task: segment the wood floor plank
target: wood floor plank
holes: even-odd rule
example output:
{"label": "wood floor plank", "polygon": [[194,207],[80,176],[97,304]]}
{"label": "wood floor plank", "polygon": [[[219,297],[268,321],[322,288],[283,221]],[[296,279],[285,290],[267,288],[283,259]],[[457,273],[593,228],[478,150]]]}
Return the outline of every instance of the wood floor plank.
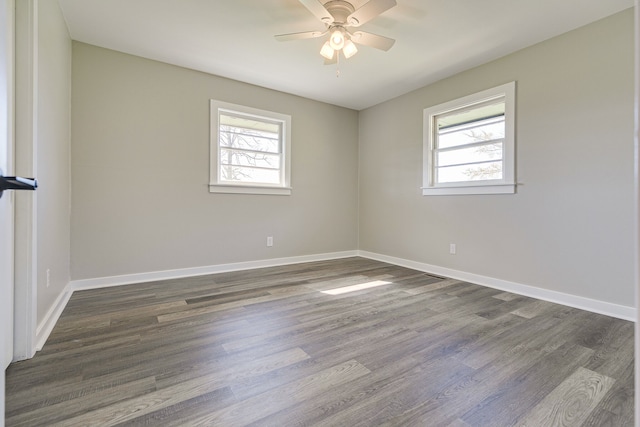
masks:
{"label": "wood floor plank", "polygon": [[482,368],[491,364],[497,359],[505,354],[509,354],[513,355],[521,353],[523,349],[528,348],[540,350],[540,346],[529,346],[531,337],[547,331],[558,322],[556,319],[545,319],[541,322],[530,322],[516,323],[509,329],[500,331],[490,339],[479,343],[478,345],[470,344],[466,352],[458,356],[465,364],[476,369]]}
{"label": "wood floor plank", "polygon": [[505,301],[511,301],[511,300],[520,298],[522,297],[518,295],[513,293],[507,292],[502,292],[498,294],[493,296],[494,298],[499,299]]}
{"label": "wood floor plank", "polygon": [[[629,348],[628,344],[634,340],[634,331],[633,324],[618,322],[612,322],[599,332],[600,337],[595,342],[591,341],[591,346],[595,351],[594,356],[585,367],[607,376],[611,377],[617,380],[625,380],[629,377],[633,377],[633,371],[628,369],[634,359],[633,350]],[[574,337],[574,342],[585,343],[582,334],[576,334]]]}
{"label": "wood floor plank", "polygon": [[[7,424],[13,426],[24,426],[33,427],[37,426],[64,425],[86,426],[92,423],[99,424],[104,423],[106,419],[88,417],[80,414],[110,412],[112,407],[117,407],[122,401],[128,402],[134,399],[148,396],[155,392],[155,379],[151,377],[123,384],[115,387],[107,388],[98,392],[83,395],[70,400],[56,403],[7,418]],[[78,424],[71,421],[76,417],[84,421]]]}
{"label": "wood floor plank", "polygon": [[525,350],[521,348],[518,353],[505,353],[486,368],[471,371],[457,381],[441,389],[435,394],[391,419],[386,424],[387,426],[406,425],[446,425],[455,421],[464,422],[456,417],[470,410],[493,394],[511,379],[515,373],[525,372],[545,356],[540,352]]}
{"label": "wood floor plank", "polygon": [[[12,364],[7,370],[6,425],[137,426],[368,426],[512,426],[521,421],[543,425],[633,426],[634,402],[633,323],[364,258],[354,257],[74,292],[44,348],[33,359]],[[383,280],[386,285],[354,290],[348,287]],[[339,288],[345,292],[335,295],[322,292]]]}
{"label": "wood floor plank", "polygon": [[615,380],[584,368],[580,367],[551,392],[522,419],[517,422],[520,427],[533,427],[545,425],[562,427],[577,426],[582,425],[604,396],[614,384]]}
{"label": "wood floor plank", "polygon": [[[99,400],[101,404],[108,404],[111,397],[116,398],[111,402],[117,402],[139,386],[148,384],[144,391],[155,391],[156,385],[153,377],[148,370],[138,369],[132,372],[120,372],[107,378],[97,378],[86,380],[76,377],[69,381],[53,383],[51,388],[37,387],[30,391],[30,395],[15,396],[20,404],[12,405],[15,409],[5,415],[9,418],[20,412],[32,412],[40,408],[50,408],[45,411],[54,409],[56,405],[62,404],[63,411],[70,405],[64,405],[65,402],[74,402],[81,407],[80,412],[90,409],[87,399]],[[122,389],[127,390],[123,396]]]}
{"label": "wood floor plank", "polygon": [[362,427],[374,425],[382,425],[386,422],[428,398],[441,389],[469,374],[473,370],[448,358],[443,357],[426,364],[420,365],[420,369],[411,371],[411,381],[404,377],[399,381],[390,381],[366,399],[361,400],[339,412],[320,420],[316,425],[325,427],[343,425],[347,425],[355,427]]}
{"label": "wood floor plank", "polygon": [[[312,309],[306,309],[304,313],[300,313],[297,317],[298,322],[289,326],[257,335],[230,341],[222,344],[226,351],[233,352],[261,345],[268,346],[288,345],[282,341],[289,341],[302,343],[320,340],[329,333],[339,329],[341,334],[334,334],[333,337],[342,337],[351,330],[356,329],[360,331],[374,325],[388,321],[387,312],[401,307],[401,305],[410,303],[409,299],[391,302],[379,307],[382,301],[389,301],[374,298],[368,301],[363,301],[356,306],[349,304],[336,311],[329,311],[325,309],[317,312],[318,315],[309,316],[308,312],[317,313]],[[428,315],[427,309],[421,315]]]}
{"label": "wood floor plank", "polygon": [[[330,367],[334,365],[336,360],[350,360],[361,356],[369,350],[360,342],[354,342],[349,345],[339,347],[339,350],[333,350],[328,349],[325,352],[313,351],[313,358],[296,364],[279,369],[261,376],[257,376],[241,381],[235,383],[232,387],[234,393],[238,398],[243,399],[277,387],[292,381],[298,380],[304,377]],[[416,338],[415,332],[409,331],[392,333],[381,330],[378,341],[384,339],[387,345],[395,345],[402,346],[403,344]],[[418,364],[415,360],[411,359],[411,363]],[[307,350],[305,352],[309,353],[311,351]]]}
{"label": "wood floor plank", "polygon": [[226,387],[236,379],[277,368],[287,363],[291,363],[308,358],[308,355],[299,349],[293,349],[285,355],[279,354],[255,362],[250,370],[239,370],[233,366],[225,370],[207,374],[179,382],[172,381],[173,385],[167,386],[129,400],[80,415],[61,422],[59,426],[74,427],[93,425],[115,425],[180,403],[217,390]]}
{"label": "wood floor plank", "polygon": [[598,407],[589,416],[582,425],[584,427],[632,427],[636,426],[635,421],[635,416],[633,412],[621,414],[615,414]]}
{"label": "wood floor plank", "polygon": [[[8,391],[15,391],[34,386],[37,384],[44,384],[48,383],[42,379],[52,373],[51,366],[58,366],[71,365],[76,361],[75,369],[81,363],[89,363],[104,358],[104,354],[112,352],[120,352],[129,347],[133,347],[140,342],[140,336],[136,334],[135,335],[127,336],[121,338],[109,339],[93,344],[87,345],[71,346],[66,349],[54,352],[50,352],[42,354],[38,354],[38,359],[27,360],[12,364],[9,368],[10,379],[6,382]],[[79,375],[82,371],[76,371],[75,374]]]}
{"label": "wood floor plank", "polygon": [[634,391],[632,387],[623,382],[617,381],[602,399],[596,408],[592,412],[584,423],[586,425],[591,425],[595,426],[608,424],[608,420],[617,422],[612,425],[625,426],[634,426]]}
{"label": "wood floor plank", "polygon": [[186,420],[202,416],[231,405],[238,402],[229,388],[225,387],[211,392],[202,394],[193,398],[184,400],[177,403],[127,421],[117,424],[118,427],[123,427],[127,426],[134,427],[146,426],[183,427],[187,425]]}
{"label": "wood floor plank", "polygon": [[242,402],[200,417],[189,423],[193,425],[247,425],[268,416],[273,413],[285,409],[294,404],[311,398],[318,392],[337,388],[353,380],[370,373],[370,371],[353,359],[318,373],[250,398]]}
{"label": "wood floor plank", "polygon": [[529,319],[531,319],[553,308],[554,304],[546,301],[533,301],[529,304],[521,308],[515,310],[510,313],[520,316]]}
{"label": "wood floor plank", "polygon": [[300,348],[296,347],[276,353],[271,353],[263,355],[258,355],[254,353],[242,356],[237,355],[225,359],[225,363],[212,363],[208,360],[204,361],[188,370],[183,369],[178,373],[174,375],[164,375],[157,379],[158,387],[161,388],[169,387],[186,381],[197,380],[201,381],[205,378],[211,377],[216,381],[226,386],[245,378],[259,375],[309,358],[309,355]]}
{"label": "wood floor plank", "polygon": [[375,398],[378,394],[383,393],[393,387],[397,387],[409,381],[422,370],[417,362],[409,356],[389,365],[342,385],[338,389],[332,388],[322,393],[315,393],[312,399],[304,400],[294,405],[279,411],[250,424],[257,427],[272,426],[314,425],[331,416],[335,416],[353,405]]}
{"label": "wood floor plank", "polygon": [[[566,378],[591,357],[593,350],[573,344],[567,344],[541,360],[529,369],[523,372],[519,372],[483,401],[459,418],[468,423],[474,425],[486,425],[492,423],[496,425],[514,425],[522,414],[527,412],[537,404]],[[518,408],[522,413],[515,412],[510,408]]]}
{"label": "wood floor plank", "polygon": [[411,294],[416,294],[429,293],[444,289],[451,288],[461,285],[463,282],[453,279],[446,279],[441,281],[427,284],[423,286],[417,287],[413,287],[405,291]]}
{"label": "wood floor plank", "polygon": [[7,395],[6,400],[12,399],[7,404],[8,409],[5,412],[5,416],[8,418],[20,413],[28,412],[40,406],[48,406],[47,403],[52,396],[58,396],[60,389],[70,385],[75,391],[82,380],[82,376],[79,374],[74,376],[70,376],[54,382],[46,382],[30,386],[20,390],[12,389]]}

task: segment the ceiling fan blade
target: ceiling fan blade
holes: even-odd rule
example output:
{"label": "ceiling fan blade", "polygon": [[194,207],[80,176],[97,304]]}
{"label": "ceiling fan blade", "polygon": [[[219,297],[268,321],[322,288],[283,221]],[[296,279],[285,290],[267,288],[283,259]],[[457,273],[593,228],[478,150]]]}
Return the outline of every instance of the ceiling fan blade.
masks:
{"label": "ceiling fan blade", "polygon": [[310,32],[305,32],[285,34],[278,35],[274,36],[278,41],[286,41],[303,39],[316,38],[325,35],[328,31],[321,32],[323,31],[312,31]]}
{"label": "ceiling fan blade", "polygon": [[299,0],[310,12],[323,22],[329,24],[333,22],[334,20],[333,16],[329,13],[322,3],[318,0]]}
{"label": "ceiling fan blade", "polygon": [[379,49],[384,51],[388,51],[394,44],[395,40],[390,38],[362,31],[358,31],[351,34],[351,40],[355,43],[364,45]]}
{"label": "ceiling fan blade", "polygon": [[331,60],[325,58],[324,61],[324,65],[332,65],[337,63],[337,58],[339,54],[337,51]]}
{"label": "ceiling fan blade", "polygon": [[347,17],[347,23],[348,25],[356,27],[365,23],[391,8],[397,5],[396,0],[370,0],[357,10]]}

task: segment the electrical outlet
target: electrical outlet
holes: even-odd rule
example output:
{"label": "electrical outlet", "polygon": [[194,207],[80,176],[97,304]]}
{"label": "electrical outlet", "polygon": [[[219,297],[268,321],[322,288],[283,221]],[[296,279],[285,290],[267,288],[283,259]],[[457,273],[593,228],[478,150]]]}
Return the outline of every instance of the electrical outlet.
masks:
{"label": "electrical outlet", "polygon": [[48,288],[50,285],[50,269],[47,269],[46,272],[46,287]]}
{"label": "electrical outlet", "polygon": [[449,251],[451,255],[455,255],[457,250],[456,245],[455,243],[451,243],[450,246]]}
{"label": "electrical outlet", "polygon": [[273,238],[272,236],[268,236],[267,239],[267,247],[272,247],[273,245]]}

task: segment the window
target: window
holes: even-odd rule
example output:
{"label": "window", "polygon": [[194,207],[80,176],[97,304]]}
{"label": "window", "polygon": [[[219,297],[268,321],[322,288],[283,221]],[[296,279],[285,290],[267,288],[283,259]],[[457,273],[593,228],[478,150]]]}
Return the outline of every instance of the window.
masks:
{"label": "window", "polygon": [[423,195],[477,194],[515,193],[515,144],[514,140],[515,110],[515,81],[501,86],[429,108],[424,110],[424,146]]}
{"label": "window", "polygon": [[210,192],[225,193],[266,194],[291,195],[290,178],[290,161],[291,117],[287,115],[211,100],[211,137]]}

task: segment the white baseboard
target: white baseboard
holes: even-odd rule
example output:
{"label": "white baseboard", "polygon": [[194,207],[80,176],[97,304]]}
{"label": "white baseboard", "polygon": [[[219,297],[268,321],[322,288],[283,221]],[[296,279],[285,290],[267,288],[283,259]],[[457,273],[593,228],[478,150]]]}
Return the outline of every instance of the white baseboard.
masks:
{"label": "white baseboard", "polygon": [[58,297],[54,303],[47,312],[44,318],[37,327],[36,332],[36,351],[40,351],[43,347],[58,320],[67,304],[73,292],[68,284],[63,291]]}
{"label": "white baseboard", "polygon": [[424,272],[468,282],[509,292],[555,303],[630,321],[636,322],[636,308],[596,300],[536,287],[457,270],[399,258],[365,251],[358,251],[359,256],[413,269]]}
{"label": "white baseboard", "polygon": [[358,256],[357,250],[348,251],[270,259],[216,265],[142,273],[89,279],[75,280],[70,282],[70,290],[83,290],[100,288],[130,284],[197,276],[227,272],[295,264],[308,262],[323,261]]}
{"label": "white baseboard", "polygon": [[631,321],[636,321],[636,308],[609,303],[578,296],[466,272],[371,252],[354,250],[339,252],[242,262],[190,268],[96,278],[71,281],[57,299],[38,326],[36,332],[37,351],[41,350],[74,291],[103,288],[131,284],[236,271],[328,260],[359,256],[392,264],[493,288],[593,312]]}

